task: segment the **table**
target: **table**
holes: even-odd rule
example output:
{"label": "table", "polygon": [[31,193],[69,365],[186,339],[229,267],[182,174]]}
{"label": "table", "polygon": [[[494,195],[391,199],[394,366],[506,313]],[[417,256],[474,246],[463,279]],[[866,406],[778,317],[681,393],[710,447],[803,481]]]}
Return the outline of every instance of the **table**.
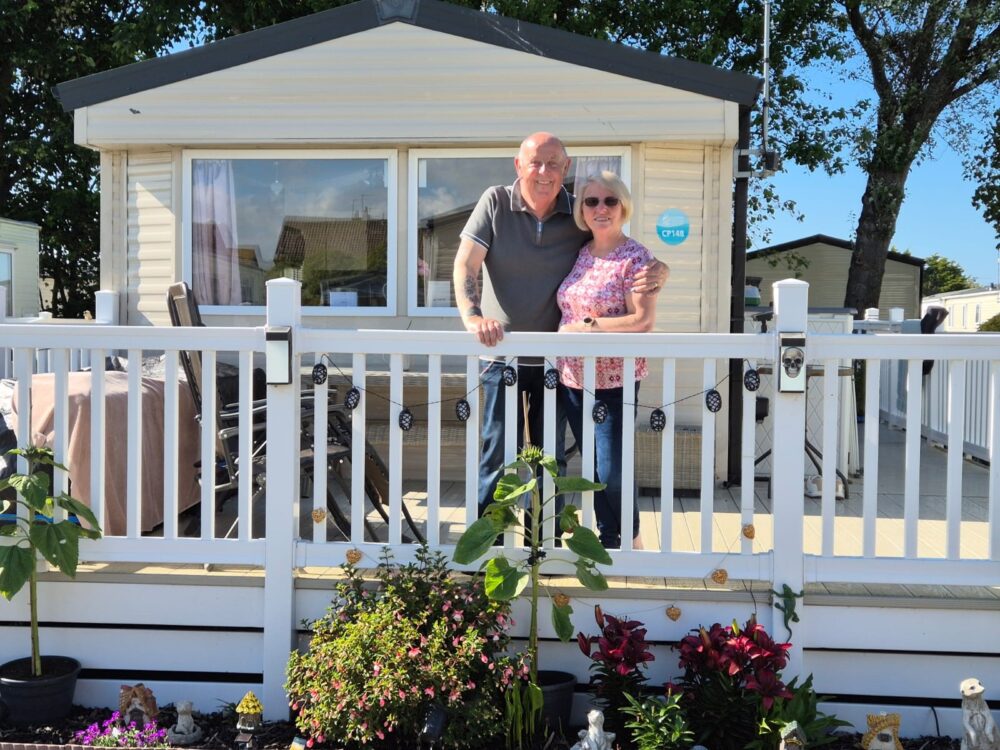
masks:
{"label": "table", "polygon": [[[105,475],[104,534],[123,535],[126,531],[127,497],[126,469],[129,437],[127,429],[128,373],[113,371],[105,373]],[[142,421],[141,531],[148,532],[163,523],[164,381],[156,378],[141,377]],[[68,373],[68,426],[66,463],[71,484],[70,494],[91,506],[91,433],[90,428],[92,375],[89,371]],[[195,465],[199,458],[200,432],[190,391],[184,382],[178,384],[179,419],[178,424],[178,497],[179,511],[195,505],[200,499],[198,475]],[[51,447],[54,439],[54,374],[33,375],[31,388],[32,434],[42,434]],[[15,388],[13,407],[17,411],[17,393]]]}

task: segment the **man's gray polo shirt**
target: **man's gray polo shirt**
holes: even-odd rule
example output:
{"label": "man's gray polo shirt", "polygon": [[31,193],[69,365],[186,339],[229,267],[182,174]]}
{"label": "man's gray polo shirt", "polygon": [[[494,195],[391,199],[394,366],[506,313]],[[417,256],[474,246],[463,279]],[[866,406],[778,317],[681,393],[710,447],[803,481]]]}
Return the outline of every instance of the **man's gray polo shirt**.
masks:
{"label": "man's gray polo shirt", "polygon": [[494,186],[484,192],[460,235],[486,248],[483,274],[482,307],[483,316],[501,321],[505,331],[556,331],[561,317],[556,300],[558,287],[573,267],[580,249],[591,236],[576,226],[572,214],[572,199],[567,190],[562,187],[554,212],[543,221],[538,221],[525,205],[517,181],[511,186]]}

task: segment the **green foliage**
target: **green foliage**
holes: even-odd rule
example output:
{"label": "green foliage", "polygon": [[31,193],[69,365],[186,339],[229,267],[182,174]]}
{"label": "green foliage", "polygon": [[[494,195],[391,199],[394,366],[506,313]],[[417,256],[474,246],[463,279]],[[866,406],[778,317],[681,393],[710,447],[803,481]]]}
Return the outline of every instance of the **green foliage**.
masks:
{"label": "green foliage", "polygon": [[957,262],[943,257],[937,254],[932,254],[925,259],[925,267],[923,275],[922,295],[927,296],[975,287],[976,283]]}
{"label": "green foliage", "polygon": [[[496,537],[510,530],[522,529],[529,549],[527,558],[512,563],[502,553],[485,563],[485,592],[492,599],[508,601],[520,595],[530,582],[530,614],[527,658],[530,665],[530,683],[532,688],[538,685],[538,603],[541,586],[540,571],[547,554],[542,533],[547,517],[558,523],[564,544],[574,555],[578,581],[591,590],[607,589],[607,582],[595,563],[609,564],[612,560],[592,531],[580,525],[576,509],[569,505],[557,514],[553,508],[556,497],[562,494],[603,489],[605,485],[580,478],[559,477],[555,459],[529,444],[523,448],[516,461],[505,467],[508,472],[498,482],[494,498],[482,517],[468,527],[458,541],[454,555],[455,562],[461,565],[471,564],[489,552]],[[552,597],[552,620],[555,633],[566,642],[573,636],[568,597],[558,594]],[[554,493],[543,501],[538,477],[542,469],[553,479]],[[524,521],[514,512],[520,498],[527,494],[531,500]],[[534,726],[535,716],[519,724],[524,727]],[[516,701],[515,709],[525,708],[523,701]],[[527,708],[534,711],[532,702]]]}
{"label": "green foliage", "polygon": [[810,674],[800,687],[797,683],[797,676],[787,683],[787,688],[792,694],[792,698],[777,698],[766,716],[762,718],[759,728],[759,737],[748,745],[748,750],[777,750],[780,745],[782,729],[795,721],[805,733],[807,740],[806,747],[817,747],[835,742],[837,738],[834,732],[839,727],[850,726],[850,723],[819,711],[818,704],[821,699],[813,690],[812,682],[813,678]]}
{"label": "green foliage", "polygon": [[972,196],[972,204],[981,211],[985,219],[993,226],[997,241],[996,248],[1000,252],[1000,107],[993,113],[993,124],[985,140],[984,148],[975,150],[965,162],[965,175],[968,180],[978,184]]}
{"label": "green foliage", "polygon": [[502,705],[527,673],[527,667],[503,655],[508,642],[509,609],[505,603],[486,598],[480,581],[460,582],[449,575],[444,556],[421,547],[416,564],[393,566],[387,551],[376,573],[380,586],[375,592],[367,589],[354,565],[344,566],[348,578],[337,587],[336,598],[325,616],[313,624],[313,635],[306,653],[291,653],[286,687],[297,726],[317,742],[353,743],[376,748],[416,748],[426,713],[433,704],[440,704],[449,713],[442,748],[470,748],[503,732]]}
{"label": "green foliage", "polygon": [[[0,534],[12,540],[10,544],[0,545],[0,594],[10,601],[27,583],[29,587],[29,603],[31,618],[31,642],[33,675],[41,676],[41,664],[38,639],[37,590],[36,567],[42,558],[68,577],[75,577],[78,562],[80,537],[99,539],[102,532],[96,518],[88,506],[64,492],[54,497],[50,492],[49,469],[56,468],[66,471],[65,467],[55,462],[51,448],[33,446],[22,449],[13,449],[8,453],[23,457],[28,463],[27,473],[16,473],[0,481],[0,492],[4,498],[0,512],[19,510],[16,520],[0,527]],[[57,520],[56,516],[61,513],[66,517]]]}
{"label": "green foliage", "polygon": [[694,736],[688,726],[680,705],[680,695],[668,694],[665,699],[647,698],[641,702],[629,694],[624,694],[628,705],[621,708],[621,713],[633,717],[624,724],[630,731],[637,750],[685,750],[694,744]]}
{"label": "green foliage", "polygon": [[1000,314],[997,314],[988,319],[981,324],[978,329],[979,332],[1000,332]]}

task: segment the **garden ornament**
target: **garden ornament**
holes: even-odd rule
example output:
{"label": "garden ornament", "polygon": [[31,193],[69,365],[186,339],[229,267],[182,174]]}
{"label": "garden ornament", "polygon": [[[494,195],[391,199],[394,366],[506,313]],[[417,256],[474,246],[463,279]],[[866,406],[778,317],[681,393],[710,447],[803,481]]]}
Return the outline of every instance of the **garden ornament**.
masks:
{"label": "garden ornament", "polygon": [[774,590],[771,592],[774,597],[781,600],[781,603],[775,602],[774,607],[783,613],[784,626],[788,634],[790,640],[792,636],[792,631],[789,623],[801,621],[796,610],[796,599],[804,597],[804,591],[795,593],[787,583],[784,584],[781,592]]}
{"label": "garden ornament", "polygon": [[984,685],[976,678],[967,678],[960,683],[963,733],[961,744],[961,750],[1000,750],[1000,732],[984,699]]}
{"label": "garden ornament", "polygon": [[899,713],[887,714],[883,712],[877,715],[871,714],[867,715],[868,730],[862,737],[861,743],[863,750],[903,750],[899,737],[901,717]]}
{"label": "garden ornament", "polygon": [[794,748],[805,748],[807,738],[804,730],[800,727],[796,721],[792,721],[783,727],[780,733],[781,740],[779,750],[794,750]]}
{"label": "garden ornament", "polygon": [[804,362],[804,353],[801,348],[795,347],[788,347],[785,350],[781,361],[787,375],[791,378],[797,378]]}
{"label": "garden ornament", "polygon": [[177,717],[177,722],[167,730],[167,740],[171,745],[186,746],[199,741],[203,735],[202,729],[193,720],[193,703],[187,699],[176,703]]}
{"label": "garden ornament", "polygon": [[594,709],[587,714],[589,728],[578,732],[579,741],[570,750],[613,750],[615,733],[603,732],[604,716],[602,711]]}
{"label": "garden ornament", "polygon": [[142,727],[154,720],[158,713],[157,703],[151,689],[147,688],[140,682],[133,686],[122,685],[120,689],[120,713],[124,722],[134,722],[137,727]]}

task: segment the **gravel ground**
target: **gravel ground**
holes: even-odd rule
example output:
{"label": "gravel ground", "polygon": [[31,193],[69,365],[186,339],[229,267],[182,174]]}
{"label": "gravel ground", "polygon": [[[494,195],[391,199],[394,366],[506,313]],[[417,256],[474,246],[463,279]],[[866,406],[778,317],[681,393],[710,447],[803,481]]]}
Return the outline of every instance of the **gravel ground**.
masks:
{"label": "gravel ground", "polygon": [[[96,709],[74,707],[69,717],[63,721],[49,726],[12,727],[0,724],[0,743],[72,744],[74,733],[94,723],[101,723],[109,717],[110,711],[104,708]],[[195,746],[201,750],[231,750],[237,733],[234,715],[222,711],[209,714],[195,714],[195,721],[204,731],[203,739]],[[291,722],[265,722],[263,729],[258,735],[261,750],[289,750],[292,740],[300,734]],[[946,737],[923,737],[902,740],[904,750],[960,750],[960,740]],[[860,750],[860,734],[841,733],[835,742],[822,746],[826,750]],[[169,727],[176,721],[176,715],[171,705],[161,708],[157,723],[163,727]],[[555,744],[549,748],[567,748],[566,744]],[[334,746],[326,745],[332,750]]]}

